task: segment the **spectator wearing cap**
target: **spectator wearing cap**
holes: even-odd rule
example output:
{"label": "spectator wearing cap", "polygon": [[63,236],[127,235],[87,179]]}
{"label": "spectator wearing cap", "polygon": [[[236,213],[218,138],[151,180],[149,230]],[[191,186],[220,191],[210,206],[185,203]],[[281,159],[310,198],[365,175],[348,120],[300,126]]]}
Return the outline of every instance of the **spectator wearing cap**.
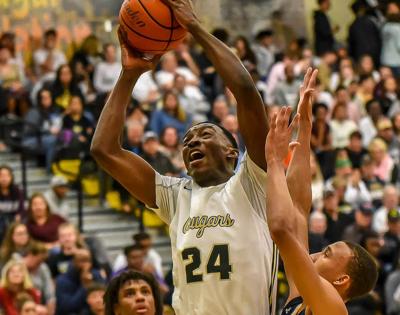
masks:
{"label": "spectator wearing cap", "polygon": [[363,147],[362,138],[362,134],[357,130],[356,130],[351,133],[349,138],[349,142],[346,148],[346,151],[349,158],[352,164],[353,168],[360,169],[361,167],[363,157],[367,154],[368,154],[368,151]]}
{"label": "spectator wearing cap", "polygon": [[87,291],[89,287],[95,283],[104,283],[105,281],[98,270],[93,268],[91,255],[89,250],[85,249],[79,249],[75,251],[73,260],[66,273],[59,276],[56,280],[56,315],[72,315],[88,309],[87,300]]}
{"label": "spectator wearing cap", "polygon": [[327,221],[327,229],[325,233],[325,238],[331,243],[342,240],[342,235],[345,228],[353,222],[353,216],[339,211],[339,200],[338,196],[336,192],[332,190],[327,190],[324,192],[323,203],[323,207],[322,211],[326,217]]}
{"label": "spectator wearing cap", "polygon": [[361,167],[361,172],[362,180],[365,184],[369,192],[375,209],[379,209],[382,205],[382,200],[385,186],[385,182],[378,177],[374,173],[374,163],[369,155],[365,155],[362,160]]}
{"label": "spectator wearing cap", "polygon": [[397,209],[393,209],[388,212],[387,220],[388,222],[388,231],[384,235],[384,245],[381,250],[380,255],[380,259],[384,265],[384,269],[388,272],[394,271],[396,267],[399,260],[400,254],[400,213]]}
{"label": "spectator wearing cap", "polygon": [[360,243],[365,232],[371,229],[373,213],[374,213],[373,204],[366,203],[361,205],[356,209],[355,214],[355,222],[347,227],[345,229],[342,238],[344,240],[359,244]]}
{"label": "spectator wearing cap", "polygon": [[388,148],[388,153],[395,163],[399,163],[400,159],[400,141],[395,135],[392,122],[389,118],[381,118],[378,122],[377,126],[378,132],[378,137],[385,141],[386,144]]}
{"label": "spectator wearing cap", "polygon": [[64,176],[60,175],[55,175],[57,176],[53,176],[50,182],[50,188],[43,193],[43,197],[44,196],[50,208],[51,212],[60,216],[67,220],[69,219],[70,211],[70,207],[66,199],[67,194],[69,190],[69,185],[68,181]]}
{"label": "spectator wearing cap", "polygon": [[149,131],[144,134],[143,139],[143,151],[142,158],[148,162],[157,172],[163,175],[175,175],[179,174],[179,170],[177,170],[167,156],[160,152],[160,145],[157,134],[153,131]]}
{"label": "spectator wearing cap", "polygon": [[256,56],[257,62],[257,69],[262,79],[266,79],[271,67],[275,61],[273,44],[274,38],[273,31],[269,29],[265,29],[258,32],[256,36],[256,42],[253,47],[253,50]]}
{"label": "spectator wearing cap", "polygon": [[191,116],[185,113],[181,106],[180,107],[178,96],[173,91],[169,91],[164,94],[162,101],[162,108],[153,112],[151,117],[150,124],[150,129],[155,132],[160,136],[163,129],[168,126],[174,126],[178,131],[180,138],[182,138],[192,122]]}
{"label": "spectator wearing cap", "polygon": [[377,210],[374,216],[373,221],[373,229],[377,232],[383,235],[384,233],[388,231],[388,223],[387,219],[390,211],[393,210],[399,211],[399,194],[396,187],[391,185],[387,185],[384,190],[383,201],[383,206]]}

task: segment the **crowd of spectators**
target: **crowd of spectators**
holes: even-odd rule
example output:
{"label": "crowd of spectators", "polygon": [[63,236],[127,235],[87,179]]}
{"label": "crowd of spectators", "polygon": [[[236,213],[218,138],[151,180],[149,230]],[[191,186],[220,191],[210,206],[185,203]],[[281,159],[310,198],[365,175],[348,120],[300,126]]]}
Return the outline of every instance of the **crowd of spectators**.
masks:
{"label": "crowd of spectators", "polygon": [[[355,18],[348,31],[348,42],[335,41],[335,33],[340,29],[328,17],[330,0],[317,0],[319,8],[313,16],[315,45],[294,36],[295,32],[281,20],[281,13],[275,12],[270,28],[263,29],[253,36],[238,36],[234,38],[225,29],[215,29],[213,34],[233,49],[250,73],[264,101],[269,115],[285,104],[296,108],[298,93],[304,73],[308,67],[319,68],[319,74],[313,111],[314,119],[311,146],[313,209],[310,219],[310,252],[317,252],[333,241],[348,240],[361,244],[375,257],[380,269],[378,285],[371,294],[349,304],[349,314],[400,314],[400,210],[399,206],[400,166],[400,7],[399,1],[382,1],[375,7],[372,1],[356,0],[352,6]],[[80,234],[74,225],[69,222],[70,208],[65,200],[69,182],[61,176],[53,176],[48,192],[35,194],[25,201],[22,191],[14,182],[12,169],[5,165],[0,167],[0,224],[1,254],[0,307],[5,315],[24,314],[24,310],[34,306],[39,314],[104,314],[101,298],[108,280],[126,270],[133,269],[150,273],[157,279],[168,304],[171,296],[170,274],[164,276],[160,257],[151,247],[151,240],[147,234],[136,235],[133,243],[111,264],[96,238]],[[89,146],[102,108],[119,75],[118,47],[111,43],[101,44],[96,35],[90,35],[69,59],[57,46],[57,31],[49,30],[44,34],[42,46],[31,51],[30,58],[15,50],[15,34],[3,33],[0,38],[0,114],[3,119],[23,119],[22,144],[40,151],[41,161],[50,174],[55,159],[90,159]],[[235,136],[242,155],[245,149],[237,122],[235,98],[225,86],[207,57],[189,36],[176,51],[166,53],[155,71],[144,74],[136,84],[126,116],[126,124],[122,143],[125,149],[141,156],[162,175],[187,176],[181,154],[181,139],[191,125],[207,120],[222,125]],[[123,209],[129,213],[138,204],[117,182],[111,186],[120,193]],[[284,296],[286,287],[282,281],[280,293]],[[6,143],[0,143],[0,150],[7,150]]]}

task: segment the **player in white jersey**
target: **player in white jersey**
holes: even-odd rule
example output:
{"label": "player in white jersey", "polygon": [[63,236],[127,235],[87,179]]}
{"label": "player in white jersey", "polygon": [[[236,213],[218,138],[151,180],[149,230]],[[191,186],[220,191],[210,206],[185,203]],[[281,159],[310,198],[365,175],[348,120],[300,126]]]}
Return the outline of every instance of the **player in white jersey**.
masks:
{"label": "player in white jersey", "polygon": [[124,186],[134,196],[155,210],[169,226],[173,255],[173,270],[175,289],[173,303],[177,315],[275,315],[276,278],[278,263],[278,254],[269,234],[266,221],[265,194],[266,165],[264,151],[264,143],[268,129],[266,113],[262,100],[248,72],[230,49],[206,31],[195,17],[190,0],[167,0],[181,26],[186,28],[203,48],[217,71],[236,98],[239,124],[247,149],[238,171],[234,173],[238,158],[238,150],[234,138],[224,129],[214,124],[205,123],[194,126],[188,131],[183,140],[183,157],[191,179],[180,179],[162,176],[154,171],[146,162],[136,155],[122,149],[119,142],[128,102],[133,88],[140,75],[154,67],[157,60],[147,61],[138,57],[128,48],[120,34],[123,71],[101,115],[92,144],[92,153],[101,166]]}

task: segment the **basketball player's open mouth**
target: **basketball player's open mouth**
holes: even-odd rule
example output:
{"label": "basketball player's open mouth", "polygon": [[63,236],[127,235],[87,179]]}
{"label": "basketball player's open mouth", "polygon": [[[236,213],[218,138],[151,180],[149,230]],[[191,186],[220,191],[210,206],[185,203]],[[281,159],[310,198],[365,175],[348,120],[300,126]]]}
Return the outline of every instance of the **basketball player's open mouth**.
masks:
{"label": "basketball player's open mouth", "polygon": [[205,156],[202,152],[198,151],[195,151],[191,152],[191,153],[189,157],[189,161],[192,162],[200,160]]}
{"label": "basketball player's open mouth", "polygon": [[136,313],[139,314],[145,314],[148,310],[146,306],[140,306],[136,309]]}

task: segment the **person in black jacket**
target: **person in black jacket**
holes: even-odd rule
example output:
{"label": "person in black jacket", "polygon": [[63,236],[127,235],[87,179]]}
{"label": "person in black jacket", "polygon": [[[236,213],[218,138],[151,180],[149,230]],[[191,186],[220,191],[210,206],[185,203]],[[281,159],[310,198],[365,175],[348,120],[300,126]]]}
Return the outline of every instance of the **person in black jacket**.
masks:
{"label": "person in black jacket", "polygon": [[[380,31],[378,25],[373,20],[371,16],[367,13],[368,7],[364,0],[358,0],[352,5],[352,9],[356,16],[356,18],[350,27],[348,41],[349,55],[357,62],[364,55],[368,55],[372,57],[375,65],[379,66],[380,62],[381,40]],[[368,33],[368,37],[364,35]]]}
{"label": "person in black jacket", "polygon": [[325,53],[329,51],[333,51],[335,42],[333,33],[334,31],[331,26],[329,19],[326,13],[330,10],[330,0],[318,0],[319,10],[314,11],[314,23],[315,45],[315,51],[316,55],[321,56]]}

